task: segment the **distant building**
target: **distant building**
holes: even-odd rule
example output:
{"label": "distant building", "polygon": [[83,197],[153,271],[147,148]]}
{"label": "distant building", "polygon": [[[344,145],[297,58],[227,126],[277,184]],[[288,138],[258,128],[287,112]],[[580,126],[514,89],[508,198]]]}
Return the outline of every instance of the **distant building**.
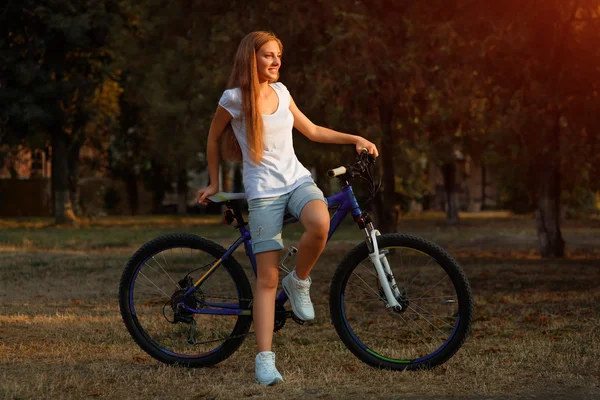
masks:
{"label": "distant building", "polygon": [[10,148],[7,146],[0,146],[0,152],[4,155],[0,160],[0,179],[21,179],[44,178],[50,178],[51,174],[51,164],[50,159],[45,150],[39,149],[32,150],[23,146],[15,148]]}
{"label": "distant building", "polygon": [[[33,150],[23,146],[16,147],[0,146],[0,217],[52,216],[51,150],[37,149]],[[98,165],[98,150],[85,145],[80,151],[79,205],[84,215],[121,214],[128,214],[132,212],[128,199],[127,188],[122,180],[110,177],[105,166],[90,168],[85,160],[93,160]],[[204,171],[200,173],[190,170],[188,174],[188,189],[183,206],[183,210],[197,205],[197,189],[208,185],[208,172]],[[153,210],[153,193],[146,189],[141,179],[138,181],[138,214],[150,214]],[[176,192],[177,185],[174,181],[165,193],[162,203],[163,212],[176,212],[180,201]],[[234,169],[228,168],[227,177],[223,176],[222,187],[231,186],[230,182],[234,180]]]}
{"label": "distant building", "polygon": [[[456,191],[458,195],[459,211],[476,212],[497,207],[499,198],[499,193],[495,184],[495,176],[493,171],[483,165],[473,162],[472,158],[468,155],[464,155],[459,151],[455,151],[456,178]],[[441,210],[445,211],[446,205],[446,190],[444,186],[444,181],[441,169],[437,166],[430,164],[429,169],[430,195],[428,201],[428,208],[434,210]]]}

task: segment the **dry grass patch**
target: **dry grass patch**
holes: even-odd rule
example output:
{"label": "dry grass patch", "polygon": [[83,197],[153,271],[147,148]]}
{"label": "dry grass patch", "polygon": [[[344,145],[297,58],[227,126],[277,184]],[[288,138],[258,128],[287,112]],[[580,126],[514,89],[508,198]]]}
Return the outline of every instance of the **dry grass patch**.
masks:
{"label": "dry grass patch", "polygon": [[62,398],[159,399],[319,398],[324,399],[355,398],[368,399],[499,398],[597,398],[600,394],[598,359],[600,355],[600,291],[597,278],[600,259],[593,251],[576,260],[542,260],[534,256],[518,256],[531,251],[516,252],[500,245],[488,252],[477,253],[476,249],[465,250],[467,242],[454,241],[460,261],[471,281],[475,298],[475,320],[472,333],[465,345],[448,363],[431,371],[411,372],[376,371],[356,359],[339,340],[329,320],[328,299],[329,284],[335,268],[343,255],[354,244],[335,241],[326,251],[313,274],[313,300],[316,305],[317,320],[309,326],[299,326],[291,321],[273,338],[279,366],[286,379],[285,385],[265,389],[253,383],[254,337],[250,336],[232,357],[215,367],[194,370],[163,366],[137,348],[121,321],[117,300],[118,282],[130,251],[87,251],[83,238],[68,251],[16,248],[0,251],[0,399]]}

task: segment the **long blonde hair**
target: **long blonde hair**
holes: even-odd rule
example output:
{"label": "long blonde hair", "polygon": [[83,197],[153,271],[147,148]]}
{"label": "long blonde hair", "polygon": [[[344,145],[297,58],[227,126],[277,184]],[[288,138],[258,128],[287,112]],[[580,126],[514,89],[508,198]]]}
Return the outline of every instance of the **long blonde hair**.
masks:
{"label": "long blonde hair", "polygon": [[[240,88],[242,96],[242,110],[245,118],[247,141],[249,147],[251,159],[257,164],[261,161],[263,153],[263,122],[258,106],[260,92],[256,56],[257,51],[265,44],[270,41],[276,41],[282,53],[283,47],[281,42],[273,33],[262,31],[256,31],[245,36],[240,43],[236,54],[231,75],[228,82],[228,88]],[[241,151],[230,124],[223,134],[222,144],[221,148],[225,159],[232,160],[241,160]]]}

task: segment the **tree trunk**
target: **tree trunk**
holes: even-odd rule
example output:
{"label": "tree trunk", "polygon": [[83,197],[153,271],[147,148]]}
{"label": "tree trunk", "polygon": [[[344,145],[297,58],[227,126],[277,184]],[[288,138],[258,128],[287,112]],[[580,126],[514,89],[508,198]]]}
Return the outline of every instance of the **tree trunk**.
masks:
{"label": "tree trunk", "polygon": [[233,178],[234,186],[234,192],[244,192],[243,179],[242,165],[238,162],[234,163],[234,180]]}
{"label": "tree trunk", "polygon": [[188,183],[188,177],[186,169],[181,169],[178,175],[177,186],[177,213],[181,215],[187,213],[187,205]]}
{"label": "tree trunk", "polygon": [[555,125],[553,129],[553,136],[551,142],[551,153],[545,156],[542,162],[546,166],[542,170],[541,178],[539,182],[539,193],[538,206],[535,213],[536,221],[536,227],[540,248],[541,257],[555,257],[560,258],[564,257],[565,245],[560,228],[560,193],[561,189],[560,174],[560,132],[559,117],[557,117]]}
{"label": "tree trunk", "polygon": [[[120,123],[121,135],[129,138],[127,145],[129,148],[133,148],[140,152],[142,146],[138,139],[139,136],[137,132],[138,128],[137,125],[140,119],[139,107],[127,99],[127,91],[123,91],[119,96],[120,118]],[[139,208],[139,202],[138,179],[140,175],[135,173],[133,168],[130,168],[123,172],[122,178],[125,184],[128,197],[128,203],[130,211],[132,215],[137,215]],[[126,72],[122,75],[123,82],[126,82],[130,73]],[[136,162],[137,157],[131,157],[132,163]],[[162,196],[159,202],[159,206],[162,202]],[[154,204],[154,210],[157,210],[156,204]]]}
{"label": "tree trunk", "polygon": [[162,211],[162,203],[165,195],[165,191],[164,176],[163,168],[160,164],[153,160],[152,164],[152,168],[151,172],[152,176],[152,182],[153,194],[152,198],[153,204],[153,213],[157,214]]}
{"label": "tree trunk", "polygon": [[67,153],[68,180],[69,192],[69,196],[73,211],[77,215],[81,215],[80,198],[80,192],[78,183],[79,167],[79,158],[80,152],[83,142],[80,138],[69,138]]}
{"label": "tree trunk", "polygon": [[442,165],[442,172],[446,197],[446,204],[447,224],[453,225],[459,222],[458,209],[458,196],[456,190],[456,164],[453,162],[447,162]]}
{"label": "tree trunk", "polygon": [[77,220],[73,211],[69,197],[68,166],[67,157],[68,159],[67,148],[68,138],[61,128],[56,128],[52,135],[52,178],[53,198],[54,206],[53,206],[55,221],[56,225],[71,224],[76,224]]}
{"label": "tree trunk", "polygon": [[551,257],[564,258],[565,243],[562,237],[560,227],[560,220],[558,203],[558,199],[549,190],[540,188],[540,198],[538,202],[538,208],[535,212],[537,234],[539,242],[541,256],[545,258]]}
{"label": "tree trunk", "polygon": [[223,180],[221,188],[221,191],[226,192],[232,192],[233,180],[233,174],[232,165],[233,163],[229,161],[226,161],[222,163],[223,169]]}
{"label": "tree trunk", "polygon": [[138,213],[139,203],[139,198],[137,176],[133,173],[128,173],[124,179],[127,191],[129,208],[132,215],[136,215]]}
{"label": "tree trunk", "polygon": [[486,167],[484,163],[482,163],[481,168],[481,179],[482,177],[481,183],[482,187],[481,192],[481,205],[480,210],[483,211],[486,209],[486,198],[487,172]]}
{"label": "tree trunk", "polygon": [[397,221],[394,216],[395,196],[395,182],[394,159],[395,139],[392,128],[393,114],[392,110],[386,104],[382,104],[379,109],[381,129],[382,129],[382,142],[379,147],[381,163],[381,169],[383,185],[383,192],[379,193],[377,197],[375,206],[377,227],[380,231],[386,233],[396,231],[396,225]]}

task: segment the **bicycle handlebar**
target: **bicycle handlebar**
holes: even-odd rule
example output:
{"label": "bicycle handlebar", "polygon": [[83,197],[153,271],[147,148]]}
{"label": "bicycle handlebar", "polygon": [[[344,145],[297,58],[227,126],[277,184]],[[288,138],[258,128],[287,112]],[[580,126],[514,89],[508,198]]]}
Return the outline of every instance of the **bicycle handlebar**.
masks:
{"label": "bicycle handlebar", "polygon": [[374,181],[374,178],[371,172],[372,167],[375,165],[376,159],[372,154],[369,154],[367,149],[363,148],[356,158],[356,162],[350,166],[342,166],[332,169],[327,172],[329,178],[338,177],[339,181],[344,181],[346,185],[356,178],[364,179],[368,185],[368,189],[370,193],[370,197],[366,200],[364,204],[370,202],[378,192],[381,186],[381,178],[378,184]]}
{"label": "bicycle handlebar", "polygon": [[374,156],[370,155],[367,149],[363,148],[360,153],[357,157],[357,162],[352,166],[347,167],[343,166],[328,170],[327,174],[329,178],[336,177],[357,170],[361,172],[367,168],[369,164],[374,164],[375,160]]}
{"label": "bicycle handlebar", "polygon": [[331,178],[341,175],[345,174],[347,171],[346,167],[342,166],[337,168],[331,169],[327,172],[328,177]]}

